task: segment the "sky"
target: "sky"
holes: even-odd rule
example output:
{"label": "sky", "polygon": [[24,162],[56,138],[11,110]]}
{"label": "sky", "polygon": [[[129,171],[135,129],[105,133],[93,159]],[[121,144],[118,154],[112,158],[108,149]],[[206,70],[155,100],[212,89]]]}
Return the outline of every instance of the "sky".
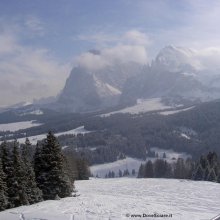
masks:
{"label": "sky", "polygon": [[[207,59],[212,60],[214,56],[217,64],[220,55],[220,1],[216,0],[209,1],[205,0],[93,0],[15,0],[0,0],[0,107],[24,101],[31,101],[42,97],[55,96],[61,91],[69,74],[74,65],[83,64],[92,70],[96,68],[100,68],[104,65],[118,60],[123,62],[128,61],[136,61],[142,64],[149,63],[156,55],[160,49],[169,44],[196,49],[201,52]],[[102,50],[102,56],[95,56],[87,52],[92,49]]]}

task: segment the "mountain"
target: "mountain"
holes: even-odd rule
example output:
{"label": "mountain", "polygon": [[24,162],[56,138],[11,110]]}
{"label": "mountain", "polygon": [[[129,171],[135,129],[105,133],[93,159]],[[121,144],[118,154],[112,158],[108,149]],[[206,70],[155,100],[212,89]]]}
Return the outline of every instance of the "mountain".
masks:
{"label": "mountain", "polygon": [[[93,69],[87,67],[80,64],[72,69],[70,75],[67,79],[64,87],[57,97],[51,97],[35,101],[32,105],[39,107],[51,109],[60,112],[74,112],[81,113],[112,109],[118,110],[122,108],[136,104],[138,100],[143,99],[161,98],[168,100],[173,100],[179,104],[191,102],[202,102],[220,98],[220,81],[219,70],[211,66],[204,68],[197,52],[187,48],[171,46],[167,46],[160,50],[158,54],[151,64],[145,65],[134,62],[124,62],[118,61],[110,62],[104,66]],[[98,56],[103,52],[95,50],[88,51],[95,56]]]}
{"label": "mountain", "polygon": [[[194,101],[206,101],[216,99],[220,97],[220,84],[213,86],[215,82],[211,83],[206,83],[207,80],[202,80],[204,77],[204,72],[200,73],[202,72],[198,69],[199,63],[194,60],[195,52],[186,48],[177,47],[171,46],[167,46],[160,51],[157,56],[152,62],[151,66],[144,68],[141,74],[129,79],[126,83],[122,92],[121,99],[120,101],[123,103],[133,103],[139,98],[155,98],[157,97],[176,98]],[[209,73],[208,69],[206,75]],[[209,75],[209,80],[211,77]]]}
{"label": "mountain", "polygon": [[61,92],[56,103],[55,107],[62,111],[76,112],[80,112],[95,111],[118,105],[119,100],[121,93],[122,88],[123,90],[124,85],[128,78],[135,75],[142,68],[139,64],[133,63],[120,64],[122,65],[116,64],[113,66],[108,66],[103,69],[91,72],[87,69],[80,66],[73,68],[69,77],[66,81],[65,87]]}

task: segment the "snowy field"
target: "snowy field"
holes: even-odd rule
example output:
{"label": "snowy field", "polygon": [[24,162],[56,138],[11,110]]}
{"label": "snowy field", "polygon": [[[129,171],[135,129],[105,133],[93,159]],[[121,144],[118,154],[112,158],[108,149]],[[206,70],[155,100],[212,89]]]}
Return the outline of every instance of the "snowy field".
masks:
{"label": "snowy field", "polygon": [[117,177],[119,174],[119,168],[122,172],[127,169],[128,169],[131,175],[132,169],[135,169],[137,175],[137,173],[139,168],[141,164],[142,163],[146,163],[144,162],[146,161],[133,158],[127,157],[124,159],[120,160],[110,163],[100,164],[91,166],[90,169],[91,173],[95,176],[98,175],[98,177],[100,177],[104,178],[106,174],[108,174],[109,171],[113,171]]}
{"label": "snowy field", "polygon": [[12,132],[17,131],[21,129],[25,129],[41,125],[43,125],[39,123],[35,123],[32,119],[32,121],[26,121],[11,123],[4,124],[0,124],[0,131],[10,131]]}
{"label": "snowy field", "polygon": [[196,107],[194,106],[190,106],[192,107],[177,110],[170,110],[159,112],[159,114],[164,115],[168,115],[175,114],[181,112],[190,110]]}
{"label": "snowy field", "polygon": [[[80,127],[70,130],[63,132],[55,133],[55,136],[67,135],[72,134],[72,135],[83,134],[88,133],[91,131],[86,131],[88,130],[84,129],[84,126],[80,126]],[[45,139],[47,134],[46,133],[44,134],[37,135],[33,136],[30,136],[28,137],[31,143],[33,144],[37,144],[37,140],[38,141]],[[18,138],[17,141],[20,143],[25,143],[26,137],[22,138]]]}
{"label": "snowy field", "polygon": [[116,111],[115,111],[105,114],[100,115],[103,117],[107,117],[113,114],[120,113],[125,113],[136,114],[148,112],[152,111],[161,110],[170,109],[174,107],[175,106],[168,106],[164,105],[161,101],[161,98],[154,98],[150,99],[139,99],[137,100],[137,104],[133,106],[129,107]]}
{"label": "snowy field", "polygon": [[[181,220],[210,220],[220,213],[220,184],[209,182],[199,182],[183,180],[161,179],[145,179],[123,178],[117,178],[113,179],[94,179],[86,181],[75,181],[78,197],[67,198],[55,201],[47,201],[29,206],[25,206],[0,212],[0,219],[3,220],[57,220],[96,220],[145,219],[152,220],[156,219],[160,220],[164,219]],[[156,214],[172,214],[172,217],[143,217],[143,214],[148,215]],[[18,216],[22,214],[24,218]]]}
{"label": "snowy field", "polygon": [[158,154],[158,158],[155,158],[147,157],[145,161],[143,160],[127,157],[124,159],[120,160],[110,163],[101,164],[90,166],[90,170],[93,175],[94,176],[98,175],[98,177],[100,177],[104,178],[107,173],[108,175],[109,171],[110,171],[115,173],[116,177],[119,176],[119,168],[122,172],[127,169],[131,175],[133,169],[135,169],[136,174],[134,175],[137,176],[138,171],[141,164],[142,163],[146,163],[147,159],[153,161],[157,159],[162,159],[165,152],[166,156],[166,161],[170,163],[177,162],[175,161],[179,158],[183,158],[184,160],[191,157],[192,156],[183,152],[176,152],[171,149],[167,149],[151,148],[151,150]]}

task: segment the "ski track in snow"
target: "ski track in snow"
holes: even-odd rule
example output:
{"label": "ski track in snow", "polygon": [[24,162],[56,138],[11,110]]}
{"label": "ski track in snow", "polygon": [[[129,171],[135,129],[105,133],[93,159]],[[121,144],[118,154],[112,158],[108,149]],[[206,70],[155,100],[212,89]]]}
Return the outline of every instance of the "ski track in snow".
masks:
{"label": "ski track in snow", "polygon": [[[139,219],[160,220],[164,219],[181,220],[209,220],[216,216],[220,213],[220,184],[210,182],[164,179],[145,179],[123,178],[116,178],[114,179],[93,179],[86,181],[76,181],[75,185],[79,195],[78,197],[70,197],[55,201],[46,201],[29,206],[24,206],[0,212],[0,219],[5,220],[19,220],[19,214],[23,213],[25,220],[68,220],[72,219],[77,220],[85,220],[90,219],[94,220]],[[135,214],[139,215],[148,214],[155,214],[153,213],[164,214],[172,214],[172,218],[164,218],[160,217],[154,218],[150,217],[146,218],[142,217],[127,217],[126,215],[130,215]]]}

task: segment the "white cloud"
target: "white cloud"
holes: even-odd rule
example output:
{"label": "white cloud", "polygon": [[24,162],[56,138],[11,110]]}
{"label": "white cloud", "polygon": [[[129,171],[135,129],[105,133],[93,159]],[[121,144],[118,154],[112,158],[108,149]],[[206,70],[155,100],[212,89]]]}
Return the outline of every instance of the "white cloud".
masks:
{"label": "white cloud", "polygon": [[146,34],[137,30],[131,30],[119,35],[110,35],[102,33],[98,33],[93,35],[81,35],[76,39],[80,40],[92,42],[96,44],[101,50],[100,54],[96,54],[88,52],[82,54],[76,58],[76,64],[84,67],[91,71],[102,69],[108,65],[112,65],[116,63],[134,62],[142,64],[145,64],[149,62],[149,58],[148,57],[146,48],[150,45],[151,42]]}
{"label": "white cloud", "polygon": [[101,32],[94,34],[80,35],[72,39],[75,40],[86,41],[94,43],[99,47],[105,45],[103,46],[108,46],[114,44],[119,44],[138,45],[148,46],[151,44],[151,40],[149,38],[146,33],[140,31],[135,29],[133,29],[123,33],[119,34],[113,33],[115,34],[108,34]]}
{"label": "white cloud", "polygon": [[126,32],[123,37],[124,40],[128,42],[126,43],[137,45],[142,45],[149,46],[149,45],[151,42],[149,38],[145,33],[135,30],[131,30],[131,31]]}
{"label": "white cloud", "polygon": [[8,33],[0,33],[0,55],[5,54],[5,55],[14,51],[16,51],[17,45],[16,45],[14,36]]}
{"label": "white cloud", "polygon": [[56,95],[63,87],[70,70],[70,66],[67,64],[62,64],[51,55],[50,51],[43,49],[39,49],[33,48],[29,46],[25,46],[19,43],[19,36],[12,31],[3,31],[0,36],[0,79],[1,77],[0,86],[0,106],[12,104],[22,101],[32,101],[33,98],[47,97]]}
{"label": "white cloud", "polygon": [[41,36],[43,36],[45,33],[45,29],[43,23],[38,17],[32,16],[28,16],[24,24],[28,29],[36,35]]}
{"label": "white cloud", "polygon": [[138,45],[119,45],[112,47],[103,49],[99,54],[89,53],[91,52],[84,53],[76,58],[76,64],[88,69],[88,70],[93,71],[101,69],[107,66],[108,65],[112,65],[118,63],[135,62],[141,64],[145,64],[148,62],[148,58],[146,50],[144,46]]}
{"label": "white cloud", "polygon": [[[195,58],[199,61],[202,67],[202,69],[207,70],[215,70],[220,69],[220,61],[219,63],[220,57],[220,48],[216,47],[207,47],[209,48],[204,48],[200,50],[197,50],[196,55],[195,53]],[[220,72],[218,73],[219,75],[220,73]]]}

